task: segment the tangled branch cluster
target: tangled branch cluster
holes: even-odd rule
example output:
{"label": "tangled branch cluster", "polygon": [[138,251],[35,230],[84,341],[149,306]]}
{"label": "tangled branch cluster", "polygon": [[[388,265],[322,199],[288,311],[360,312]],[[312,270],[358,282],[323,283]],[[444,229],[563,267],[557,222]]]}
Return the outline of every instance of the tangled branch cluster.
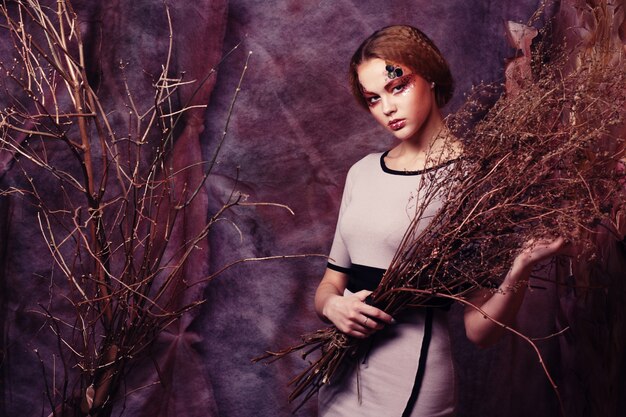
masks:
{"label": "tangled branch cluster", "polygon": [[[583,246],[581,257],[594,258],[593,235],[601,228],[610,233],[617,233],[615,213],[626,208],[623,173],[618,168],[625,149],[624,138],[618,136],[618,129],[623,126],[626,101],[626,69],[620,52],[610,51],[582,59],[572,71],[566,54],[548,50],[539,46],[532,74],[517,92],[502,95],[492,107],[486,108],[481,95],[489,89],[479,90],[462,110],[448,120],[451,129],[457,133],[464,144],[463,157],[447,170],[436,170],[416,186],[423,202],[380,284],[371,296],[371,302],[393,316],[407,308],[435,305],[443,298],[463,301],[466,293],[480,287],[493,287],[506,273],[519,250],[534,239],[562,236]],[[295,386],[290,401],[302,395],[305,401],[330,380],[345,358],[358,354],[362,340],[349,337],[332,327],[303,336],[303,343],[280,352],[271,352],[258,359],[274,360],[295,351],[302,351],[304,357],[319,351],[319,357],[291,382]],[[432,198],[444,198],[443,207],[425,228],[420,226],[423,212]],[[469,128],[465,125],[480,112],[487,112],[480,122]]]}
{"label": "tangled branch cluster", "polygon": [[[0,64],[2,70],[1,85],[9,104],[0,111],[0,157],[4,163],[22,171],[26,183],[0,190],[0,197],[19,194],[36,207],[38,224],[56,268],[66,280],[66,285],[54,285],[48,305],[40,305],[47,325],[57,337],[62,371],[56,369],[41,358],[46,393],[52,410],[50,416],[108,416],[132,361],[141,356],[161,332],[202,301],[188,295],[190,287],[214,277],[189,276],[186,269],[190,260],[203,247],[210,228],[232,206],[242,204],[242,196],[233,192],[227,202],[207,220],[205,208],[194,209],[215,161],[190,161],[190,157],[180,164],[174,158],[175,138],[186,112],[205,105],[179,104],[178,88],[191,83],[172,73],[172,22],[166,5],[164,9],[169,26],[170,44],[161,74],[153,80],[153,102],[137,101],[121,67],[127,124],[127,132],[111,119],[118,116],[120,108],[108,109],[90,83],[79,21],[69,1],[41,2],[37,0],[0,2],[1,30],[12,47],[14,59]],[[183,217],[197,212],[193,233],[177,236]],[[230,117],[241,82],[241,78],[228,113]],[[197,92],[205,80],[194,84]],[[63,294],[59,288],[69,288]]]}

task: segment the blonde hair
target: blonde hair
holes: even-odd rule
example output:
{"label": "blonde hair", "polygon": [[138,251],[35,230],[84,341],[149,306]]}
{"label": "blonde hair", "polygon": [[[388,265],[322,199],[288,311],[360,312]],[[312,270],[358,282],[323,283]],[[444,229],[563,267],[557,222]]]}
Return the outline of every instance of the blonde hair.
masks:
{"label": "blonde hair", "polygon": [[438,107],[443,107],[453,95],[454,83],[449,67],[444,57],[432,41],[422,32],[416,28],[404,25],[397,25],[383,28],[375,32],[362,43],[353,55],[350,63],[349,80],[352,92],[360,105],[367,109],[368,105],[363,95],[362,88],[358,79],[357,68],[361,63],[370,59],[379,58],[394,64],[400,64],[409,68],[430,83],[434,81],[435,96]]}

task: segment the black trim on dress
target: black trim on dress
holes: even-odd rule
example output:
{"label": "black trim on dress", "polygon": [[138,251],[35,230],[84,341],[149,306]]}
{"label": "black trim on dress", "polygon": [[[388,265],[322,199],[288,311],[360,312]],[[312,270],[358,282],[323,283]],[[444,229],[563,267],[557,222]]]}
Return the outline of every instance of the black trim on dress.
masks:
{"label": "black trim on dress", "polygon": [[353,293],[364,290],[374,291],[379,285],[386,270],[384,269],[372,267],[352,263],[349,274],[349,280],[346,288]]}
{"label": "black trim on dress", "polygon": [[349,268],[341,267],[328,262],[327,264],[327,268],[335,271],[343,273],[348,275],[351,273],[351,269]]}
{"label": "black trim on dress", "polygon": [[413,171],[407,171],[409,170],[403,171],[395,170],[388,168],[383,159],[389,154],[389,149],[381,155],[380,160],[380,165],[383,171],[390,174],[395,175],[407,176],[424,174],[425,173],[445,167],[459,160],[461,158],[452,159],[445,162],[439,165],[433,166],[425,169]]}
{"label": "black trim on dress", "polygon": [[417,400],[424,376],[428,351],[432,335],[433,313],[433,308],[426,308],[426,313],[424,329],[424,335],[420,351],[420,355],[414,383],[409,399],[402,415],[402,417],[406,417],[410,416]]}

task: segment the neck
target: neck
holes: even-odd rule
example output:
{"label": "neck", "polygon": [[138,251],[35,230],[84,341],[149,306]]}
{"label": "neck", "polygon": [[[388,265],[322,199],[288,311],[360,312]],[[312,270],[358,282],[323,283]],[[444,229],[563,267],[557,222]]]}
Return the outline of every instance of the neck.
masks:
{"label": "neck", "polygon": [[450,159],[458,157],[461,151],[460,145],[456,139],[452,136],[445,126],[442,119],[438,119],[438,123],[433,123],[425,127],[419,136],[402,142],[390,151],[386,159],[386,164],[392,169],[399,170],[418,171],[429,167],[438,165]]}
{"label": "neck", "polygon": [[394,148],[392,153],[394,157],[399,159],[397,160],[405,165],[413,165],[418,164],[417,169],[423,169],[427,164],[427,160],[435,159],[440,159],[448,134],[443,125],[442,128],[436,131],[426,140],[417,142],[409,141],[403,141]]}
{"label": "neck", "polygon": [[433,107],[428,118],[426,123],[422,127],[415,135],[402,144],[407,147],[407,151],[418,152],[416,153],[426,152],[432,148],[434,144],[440,137],[442,133],[445,129],[445,125],[439,109],[433,102]]}
{"label": "neck", "polygon": [[413,137],[403,141],[394,149],[397,156],[418,157],[423,155],[424,159],[426,155],[431,154],[441,145],[448,133],[438,108],[435,108],[428,121]]}

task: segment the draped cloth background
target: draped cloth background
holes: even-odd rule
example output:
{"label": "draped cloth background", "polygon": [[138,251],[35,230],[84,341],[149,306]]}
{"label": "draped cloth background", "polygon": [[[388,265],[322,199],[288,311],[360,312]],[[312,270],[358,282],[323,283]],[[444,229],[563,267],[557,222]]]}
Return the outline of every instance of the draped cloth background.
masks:
{"label": "draped cloth background", "polygon": [[[420,27],[433,39],[448,59],[457,83],[456,96],[445,111],[455,111],[473,84],[503,80],[505,59],[517,53],[505,42],[504,21],[526,22],[539,5],[538,0],[469,1],[341,1],[172,0],[176,71],[186,71],[186,79],[200,79],[236,44],[240,47],[223,61],[214,80],[205,85],[191,104],[208,102],[208,109],[187,114],[173,157],[179,167],[212,156],[224,128],[228,108],[248,51],[254,52],[217,166],[206,185],[204,195],[177,230],[175,240],[181,243],[197,222],[217,211],[234,187],[249,195],[249,201],[271,201],[289,205],[296,215],[271,207],[239,207],[225,216],[232,222],[221,222],[212,230],[201,256],[196,257],[185,273],[197,278],[243,257],[328,252],[344,179],[348,167],[367,153],[391,148],[393,140],[351,99],[346,80],[347,61],[362,39],[384,25],[404,23]],[[312,306],[312,296],[327,261],[318,257],[247,264],[234,267],[193,295],[208,302],[162,334],[148,358],[137,363],[127,381],[124,415],[176,417],[211,416],[290,416],[287,381],[306,365],[296,357],[269,366],[252,365],[249,360],[261,352],[295,343],[299,334],[320,327]],[[610,265],[600,273],[610,291],[589,291],[583,299],[574,291],[548,284],[528,295],[518,323],[527,335],[540,338],[568,325],[573,326],[565,336],[537,342],[561,389],[568,416],[616,416],[626,400],[624,344],[624,283],[614,278],[624,274],[623,245],[614,245]],[[20,198],[0,199],[0,305],[1,347],[0,412],[2,416],[36,416],[49,414],[36,349],[50,369],[57,342],[35,310],[49,299],[48,288],[53,279],[52,263],[33,219],[36,211]],[[159,73],[167,47],[167,28],[162,1],[152,0],[95,2],[75,1],[87,43],[91,73],[104,101],[113,108],[124,109],[119,67],[122,62],[137,100],[151,100],[150,75]],[[509,335],[492,348],[480,351],[464,339],[459,306],[451,310],[456,365],[459,375],[459,416],[558,416],[556,398],[529,346]],[[1,187],[23,184],[20,172],[6,159],[0,162]],[[557,5],[546,12],[575,26],[580,15],[560,13]],[[300,415],[315,415],[314,400],[300,411]],[[182,89],[178,101],[185,103],[192,92]],[[1,52],[6,56],[9,45],[2,40]],[[586,3],[571,0],[560,7]],[[159,364],[161,384],[156,371],[154,363]]]}

